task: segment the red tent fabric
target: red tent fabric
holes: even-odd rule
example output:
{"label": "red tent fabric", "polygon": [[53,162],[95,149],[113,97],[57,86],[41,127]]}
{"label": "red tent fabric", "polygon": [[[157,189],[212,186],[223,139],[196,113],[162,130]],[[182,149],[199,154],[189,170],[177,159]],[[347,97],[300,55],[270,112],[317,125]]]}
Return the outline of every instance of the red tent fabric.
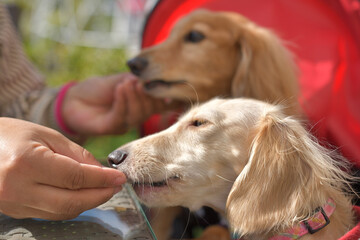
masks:
{"label": "red tent fabric", "polygon": [[[198,8],[203,8],[220,11],[234,11],[246,16],[260,25],[272,29],[286,42],[289,49],[294,53],[296,62],[299,67],[301,95],[299,100],[304,111],[313,126],[312,131],[322,141],[326,141],[339,148],[342,153],[360,169],[360,1],[356,0],[256,0],[249,1],[245,0],[161,0],[149,16],[144,29],[142,47],[147,47],[163,41],[168,35],[175,22],[181,17]],[[149,134],[160,130],[159,124],[161,117],[155,116],[144,124],[144,134]]]}

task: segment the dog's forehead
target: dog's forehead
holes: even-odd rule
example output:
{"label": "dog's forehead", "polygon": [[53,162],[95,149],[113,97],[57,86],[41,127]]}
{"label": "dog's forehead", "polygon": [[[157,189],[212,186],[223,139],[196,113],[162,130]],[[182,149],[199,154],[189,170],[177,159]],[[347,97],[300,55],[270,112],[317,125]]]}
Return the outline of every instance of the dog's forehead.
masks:
{"label": "dog's forehead", "polygon": [[187,120],[197,118],[209,120],[215,122],[228,120],[229,121],[234,120],[240,118],[245,118],[252,117],[252,115],[260,115],[260,111],[268,104],[266,104],[256,100],[248,99],[242,99],[214,99],[207,102],[191,109],[183,118],[183,119]]}
{"label": "dog's forehead", "polygon": [[224,12],[215,12],[203,9],[201,9],[192,12],[188,15],[180,19],[175,26],[175,28],[182,29],[182,30],[192,28],[199,30],[209,30],[210,28],[214,28],[219,27],[223,28],[229,24],[221,24],[221,22],[225,22],[227,23],[229,22],[229,18],[227,16]]}

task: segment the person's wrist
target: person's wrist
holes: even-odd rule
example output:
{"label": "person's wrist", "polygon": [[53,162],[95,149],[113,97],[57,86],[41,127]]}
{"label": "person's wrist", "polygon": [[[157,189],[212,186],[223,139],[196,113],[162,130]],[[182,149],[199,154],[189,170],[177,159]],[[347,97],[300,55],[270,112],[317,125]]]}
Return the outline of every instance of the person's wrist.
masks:
{"label": "person's wrist", "polygon": [[61,87],[56,98],[55,103],[55,119],[61,131],[62,131],[67,134],[72,135],[77,135],[77,133],[73,130],[69,128],[64,119],[63,112],[63,105],[65,97],[70,88],[76,84],[76,82],[69,82]]}

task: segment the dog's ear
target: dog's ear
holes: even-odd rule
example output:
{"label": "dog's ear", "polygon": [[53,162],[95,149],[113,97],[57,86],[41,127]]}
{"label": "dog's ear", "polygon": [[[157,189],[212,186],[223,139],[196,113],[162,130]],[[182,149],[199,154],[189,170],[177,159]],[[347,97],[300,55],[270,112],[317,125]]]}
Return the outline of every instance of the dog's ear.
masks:
{"label": "dog's ear", "polygon": [[231,89],[233,97],[249,97],[273,103],[285,102],[295,111],[290,111],[291,114],[298,111],[297,101],[298,99],[298,91],[297,72],[293,57],[289,50],[285,47],[280,39],[270,30],[260,27],[249,21],[244,22],[240,25],[236,18],[232,18],[237,32],[237,39],[239,46],[239,64],[233,79]]}
{"label": "dog's ear", "polygon": [[[309,209],[299,209],[311,194],[316,184],[313,178],[314,172],[313,167],[310,167],[319,155],[316,144],[299,122],[282,114],[277,110],[266,114],[255,128],[251,138],[253,139],[249,154],[249,159],[244,168],[238,176],[232,188],[227,200],[227,217],[231,226],[235,232],[242,234],[262,233],[275,228],[287,227],[287,226],[278,226],[279,222],[286,223],[286,220],[295,220],[296,217],[306,217],[306,214],[316,207],[309,206]],[[320,164],[314,163],[318,168],[322,171]],[[288,222],[288,226],[292,224]]]}

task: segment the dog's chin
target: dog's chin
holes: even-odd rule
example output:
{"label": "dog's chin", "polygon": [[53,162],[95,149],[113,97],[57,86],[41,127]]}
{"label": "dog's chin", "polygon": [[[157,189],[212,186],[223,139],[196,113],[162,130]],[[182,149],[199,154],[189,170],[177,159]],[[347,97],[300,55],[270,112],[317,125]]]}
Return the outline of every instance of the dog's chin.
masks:
{"label": "dog's chin", "polygon": [[151,80],[142,80],[143,84],[143,88],[145,92],[146,92],[152,96],[158,98],[169,98],[173,99],[180,100],[180,101],[188,99],[188,97],[184,95],[182,88],[188,84],[185,80],[171,80],[157,79],[153,79]]}
{"label": "dog's chin", "polygon": [[160,86],[155,87],[148,89],[144,87],[145,92],[153,97],[161,99],[169,99],[177,101],[183,103],[193,102],[197,102],[199,97],[198,97],[197,93],[193,94],[195,92],[193,91],[189,91],[191,92],[184,91],[184,85],[183,85],[177,84],[179,85],[174,85],[170,87]]}
{"label": "dog's chin", "polygon": [[146,200],[151,198],[157,195],[158,194],[166,194],[166,192],[168,192],[180,181],[180,177],[178,175],[174,175],[174,176],[158,181],[140,181],[134,180],[130,178],[128,181],[133,187],[136,193],[140,199],[146,202]]}
{"label": "dog's chin", "polygon": [[215,93],[208,87],[204,88],[204,87],[197,89],[190,81],[184,80],[167,80],[158,79],[154,80],[143,80],[143,88],[145,92],[154,97],[157,98],[171,99],[186,103],[193,102],[203,102],[215,96],[220,95],[227,96],[227,94]]}
{"label": "dog's chin", "polygon": [[143,86],[146,91],[150,91],[158,89],[168,89],[178,85],[182,85],[187,83],[186,82],[185,80],[174,80],[156,79],[152,79],[150,80],[144,80],[143,85]]}

